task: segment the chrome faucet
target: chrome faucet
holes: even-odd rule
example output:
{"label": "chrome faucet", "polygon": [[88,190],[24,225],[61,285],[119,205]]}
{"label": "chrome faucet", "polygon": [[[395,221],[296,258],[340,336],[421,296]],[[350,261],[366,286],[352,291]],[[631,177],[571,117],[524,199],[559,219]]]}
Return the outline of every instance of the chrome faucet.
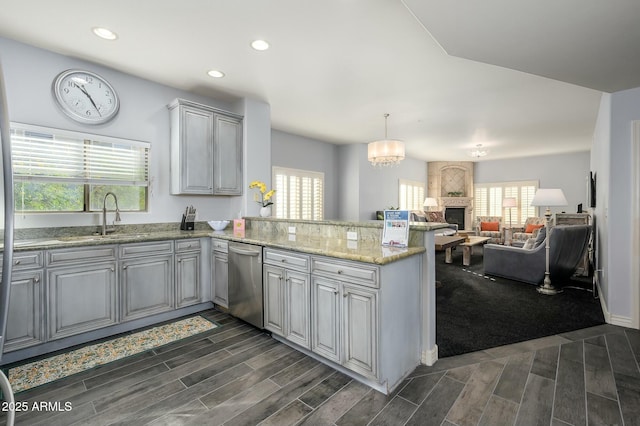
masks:
{"label": "chrome faucet", "polygon": [[109,195],[112,195],[115,202],[115,213],[114,224],[121,221],[117,198],[113,192],[106,192],[103,202],[103,206],[102,229],[102,234],[103,236],[111,232],[115,232],[115,226],[107,227],[106,216],[107,211],[106,204],[106,200]]}

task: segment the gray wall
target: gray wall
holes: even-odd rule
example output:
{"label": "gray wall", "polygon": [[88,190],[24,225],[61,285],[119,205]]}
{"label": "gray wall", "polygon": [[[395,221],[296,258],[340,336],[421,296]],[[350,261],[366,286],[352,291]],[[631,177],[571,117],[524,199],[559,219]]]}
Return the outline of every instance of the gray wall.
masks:
{"label": "gray wall", "polygon": [[587,178],[590,168],[590,151],[513,159],[480,161],[475,163],[474,170],[474,183],[491,183],[496,182],[538,180],[540,188],[562,188],[568,203],[566,207],[551,208],[554,213],[563,211],[571,213],[576,212],[577,204],[582,203],[583,208],[587,208]]}
{"label": "gray wall", "polygon": [[637,218],[632,218],[632,200],[631,195],[632,177],[632,121],[640,119],[640,88],[615,93],[611,95],[609,155],[608,162],[609,176],[601,182],[607,186],[598,183],[598,191],[602,193],[603,210],[598,218],[606,221],[607,267],[603,272],[603,281],[607,281],[608,309],[611,314],[624,317],[632,317],[634,305],[640,302],[633,299],[634,292],[632,286],[637,287],[640,283],[631,281],[632,262],[640,262],[640,253],[634,253],[631,239],[633,226],[640,226]]}
{"label": "gray wall", "polygon": [[591,168],[596,177],[596,206],[593,213],[594,225],[594,243],[595,254],[594,258],[595,268],[600,283],[601,297],[608,310],[612,308],[621,313],[620,307],[611,306],[609,293],[615,290],[615,285],[610,285],[608,273],[609,269],[609,233],[610,223],[605,213],[609,199],[608,190],[609,186],[610,164],[611,104],[612,98],[610,94],[603,94],[601,101],[595,129],[591,153]]}
{"label": "gray wall", "polygon": [[[258,159],[256,164],[245,161],[245,181],[248,168],[256,175],[253,179],[270,180],[269,156],[270,152],[270,113],[268,104],[252,100],[242,100],[227,102],[200,96],[165,86],[108,68],[23,44],[8,39],[0,38],[0,51],[7,89],[9,112],[11,121],[48,127],[151,142],[150,165],[151,186],[148,212],[122,213],[123,223],[177,222],[186,205],[192,205],[198,208],[198,220],[233,218],[241,209],[244,214],[257,214],[258,206],[249,205],[240,197],[182,196],[169,196],[169,117],[166,105],[178,96],[245,115],[245,152],[250,152]],[[51,84],[59,73],[70,68],[86,69],[102,75],[113,84],[121,99],[121,107],[118,116],[110,122],[99,126],[82,125],[71,120],[58,109],[51,94]],[[16,219],[16,228],[31,227],[89,225],[100,225],[100,214],[40,214],[18,215]]]}
{"label": "gray wall", "polygon": [[338,218],[338,178],[337,145],[272,129],[271,136],[271,151],[272,165],[324,173],[324,218],[329,220]]}
{"label": "gray wall", "polygon": [[407,157],[399,165],[388,167],[374,167],[367,161],[367,144],[339,146],[340,182],[340,219],[354,221],[371,220],[375,219],[375,212],[391,206],[397,207],[399,203],[399,179],[405,179],[424,182],[426,192],[427,174],[427,166],[426,162]]}

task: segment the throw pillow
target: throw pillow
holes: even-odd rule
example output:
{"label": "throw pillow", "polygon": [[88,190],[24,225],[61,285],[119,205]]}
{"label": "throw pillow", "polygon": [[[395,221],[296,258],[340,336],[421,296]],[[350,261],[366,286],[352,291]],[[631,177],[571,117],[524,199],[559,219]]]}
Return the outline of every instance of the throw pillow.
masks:
{"label": "throw pillow", "polygon": [[499,227],[499,222],[481,222],[481,231],[489,231],[496,232],[500,230]]}
{"label": "throw pillow", "polygon": [[545,225],[543,224],[538,224],[540,225],[532,224],[528,224],[526,227],[524,232],[529,234],[534,232],[534,231],[543,227]]}
{"label": "throw pillow", "polygon": [[426,212],[427,216],[427,220],[428,222],[447,223],[444,217],[444,215],[442,211],[428,211],[430,212]]}
{"label": "throw pillow", "polygon": [[536,248],[537,247],[544,242],[546,235],[546,228],[542,227],[539,231],[537,236],[535,239],[534,247],[532,248]]}
{"label": "throw pillow", "polygon": [[534,248],[535,240],[537,239],[533,238],[528,238],[522,248],[525,249],[530,250]]}

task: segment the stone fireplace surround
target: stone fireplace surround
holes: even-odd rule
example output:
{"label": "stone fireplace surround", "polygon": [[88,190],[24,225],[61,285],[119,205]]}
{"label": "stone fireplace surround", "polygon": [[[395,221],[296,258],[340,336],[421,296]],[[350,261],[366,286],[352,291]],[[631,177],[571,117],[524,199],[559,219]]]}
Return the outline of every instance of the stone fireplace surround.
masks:
{"label": "stone fireplace surround", "polygon": [[[448,207],[463,207],[465,210],[464,222],[466,231],[473,229],[473,171],[474,163],[470,161],[468,162],[443,162],[428,162],[428,185],[427,192],[429,197],[435,198],[438,202],[438,209],[444,210]],[[453,197],[451,193],[457,193]]]}

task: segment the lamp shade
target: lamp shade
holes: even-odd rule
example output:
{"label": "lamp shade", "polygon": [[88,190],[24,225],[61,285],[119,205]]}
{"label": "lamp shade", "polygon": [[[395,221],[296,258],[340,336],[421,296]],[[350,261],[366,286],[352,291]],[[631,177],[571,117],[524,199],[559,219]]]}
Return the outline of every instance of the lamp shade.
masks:
{"label": "lamp shade", "polygon": [[564,206],[569,205],[562,190],[560,189],[538,189],[535,194],[531,203],[532,206],[544,206],[548,207],[553,206]]}
{"label": "lamp shade", "polygon": [[434,207],[438,206],[437,200],[434,198],[429,197],[425,198],[423,206],[426,207]]}
{"label": "lamp shade", "polygon": [[506,208],[518,207],[517,206],[517,202],[516,198],[512,197],[506,197],[508,198],[504,198],[503,201],[502,206]]}

